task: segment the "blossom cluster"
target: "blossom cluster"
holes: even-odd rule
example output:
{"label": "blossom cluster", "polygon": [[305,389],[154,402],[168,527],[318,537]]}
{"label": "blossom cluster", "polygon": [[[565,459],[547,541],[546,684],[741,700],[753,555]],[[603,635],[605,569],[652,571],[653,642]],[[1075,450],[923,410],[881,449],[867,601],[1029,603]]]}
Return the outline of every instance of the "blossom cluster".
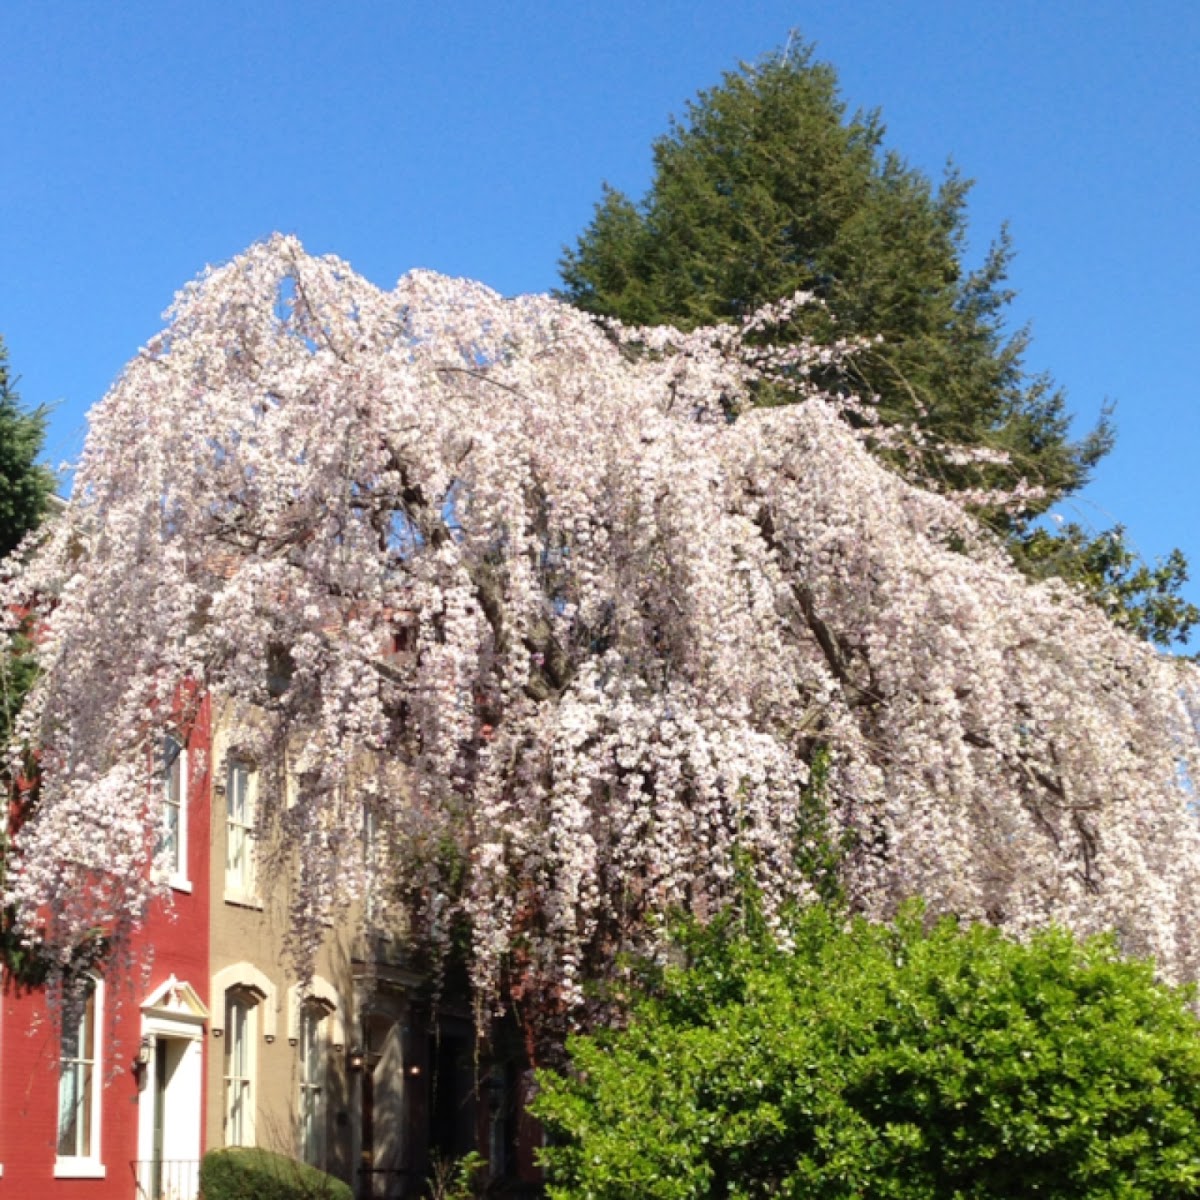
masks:
{"label": "blossom cluster", "polygon": [[[504,299],[481,285],[415,271],[389,292],[279,236],[200,278],[178,296],[165,331],[138,354],[94,413],[70,508],[6,581],[18,602],[41,609],[40,674],[17,733],[41,749],[40,795],[7,886],[31,936],[67,947],[87,929],[132,923],[157,891],[153,745],[181,721],[180,690],[219,701],[239,756],[266,765],[258,820],[279,824],[295,852],[298,943],[310,944],[333,909],[365,896],[437,950],[465,929],[471,976],[480,996],[522,995],[569,1012],[622,952],[655,952],[671,911],[715,912],[750,871],[768,915],[815,896],[812,845],[838,846],[838,883],[857,909],[883,917],[906,897],[1022,932],[1054,921],[1084,932],[1114,928],[1128,950],[1154,955],[1169,978],[1200,977],[1197,671],[1130,638],[1064,585],[1028,583],[959,501],[909,483],[870,454],[843,398],[821,394],[810,371],[853,346],[763,348],[768,319],[685,334],[605,326],[545,296]],[[798,402],[765,410],[751,405],[765,374]],[[809,768],[818,749],[829,763],[816,786]]]}

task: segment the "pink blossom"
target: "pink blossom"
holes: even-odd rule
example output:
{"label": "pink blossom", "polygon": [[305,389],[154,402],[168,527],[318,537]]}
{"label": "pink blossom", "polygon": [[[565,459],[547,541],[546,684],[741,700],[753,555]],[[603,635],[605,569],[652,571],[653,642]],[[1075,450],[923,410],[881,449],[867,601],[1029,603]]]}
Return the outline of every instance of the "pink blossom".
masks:
{"label": "pink blossom", "polygon": [[[817,393],[806,370],[854,346],[748,347],[742,338],[788,316],[787,304],[739,328],[621,331],[541,296],[504,299],[480,285],[416,271],[385,293],[333,258],[315,259],[279,236],[193,282],[177,297],[168,327],[134,358],[94,413],[70,508],[29,562],[9,564],[12,597],[45,609],[40,675],[18,733],[42,747],[43,787],[6,894],[26,915],[57,911],[40,935],[66,942],[110,916],[105,904],[138,914],[155,889],[151,746],[185,679],[207,690],[244,752],[265,767],[259,819],[280,824],[297,853],[299,945],[334,909],[371,894],[370,910],[443,947],[460,918],[470,925],[472,979],[486,998],[509,987],[578,1005],[585,981],[625,950],[655,951],[673,908],[710,913],[732,895],[740,863],[752,869],[768,912],[815,895],[796,849],[822,841],[846,846],[840,882],[856,907],[882,917],[907,896],[1022,932],[1055,920],[1083,932],[1114,928],[1128,950],[1154,955],[1168,978],[1198,977],[1197,670],[1126,636],[1063,584],[1031,585],[957,501],[919,488],[880,464],[863,442],[919,443],[855,419],[871,405]],[[822,817],[802,802],[816,746],[830,751]],[[751,407],[752,387],[766,374],[804,402],[768,411]],[[122,886],[83,889],[101,871]],[[396,651],[397,613],[413,635]]]}

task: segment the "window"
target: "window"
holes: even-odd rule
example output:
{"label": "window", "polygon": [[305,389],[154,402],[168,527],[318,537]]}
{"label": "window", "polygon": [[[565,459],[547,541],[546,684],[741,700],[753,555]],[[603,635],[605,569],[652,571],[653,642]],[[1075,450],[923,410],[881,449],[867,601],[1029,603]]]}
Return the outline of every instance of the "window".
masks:
{"label": "window", "polygon": [[253,997],[240,989],[227,992],[224,1036],[225,1142],[226,1146],[250,1146],[254,1144],[253,1083],[254,1021],[256,1004]]}
{"label": "window", "polygon": [[253,835],[255,818],[252,772],[244,762],[230,761],[226,787],[226,835],[225,890],[227,897],[235,899],[252,899],[255,891],[255,871]]}
{"label": "window", "polygon": [[299,1065],[300,1081],[299,1114],[300,1152],[303,1161],[315,1166],[323,1166],[323,1149],[326,1054],[325,1021],[328,1011],[323,1005],[308,1003],[301,1009],[299,1027]]}
{"label": "window", "polygon": [[342,1002],[336,989],[322,976],[315,974],[302,983],[295,983],[287,991],[287,1027],[289,1044],[296,1048],[298,1090],[296,1108],[296,1155],[313,1166],[324,1167],[328,1121],[328,1074],[331,1048],[338,1053],[346,1047],[346,1033]]}
{"label": "window", "polygon": [[86,997],[68,1006],[64,1014],[60,1050],[60,1069],[55,1174],[59,1176],[104,1174],[99,1151],[101,1072],[97,1035],[102,1017],[102,983],[92,979]]}
{"label": "window", "polygon": [[166,734],[162,740],[160,777],[162,781],[162,826],[160,852],[165,861],[171,885],[183,889],[190,887],[187,881],[187,788],[186,752],[182,744],[174,735]]}

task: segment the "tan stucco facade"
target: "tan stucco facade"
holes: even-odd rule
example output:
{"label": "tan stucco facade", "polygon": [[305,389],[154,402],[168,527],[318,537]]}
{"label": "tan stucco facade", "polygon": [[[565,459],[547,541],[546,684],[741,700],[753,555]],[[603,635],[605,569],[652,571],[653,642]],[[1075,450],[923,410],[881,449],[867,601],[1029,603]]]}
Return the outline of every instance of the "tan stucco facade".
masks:
{"label": "tan stucco facade", "polygon": [[[210,951],[211,1043],[206,1076],[206,1144],[211,1148],[237,1144],[254,1145],[308,1161],[352,1181],[356,1154],[355,1081],[347,1059],[356,1038],[351,929],[331,927],[316,957],[312,978],[305,987],[286,950],[292,873],[269,864],[271,849],[256,819],[257,771],[239,763],[240,778],[231,777],[230,732],[218,726],[213,749]],[[231,813],[230,789],[241,789],[242,812]],[[304,1122],[305,1098],[314,1119]],[[306,1008],[316,1033],[303,1019]],[[233,841],[242,854],[228,854]],[[256,831],[249,838],[241,831],[248,826]],[[242,1014],[230,1010],[231,1000]]]}
{"label": "tan stucco facade", "polygon": [[[217,718],[212,758],[210,889],[210,1042],[206,1068],[205,1132],[208,1148],[250,1144],[308,1161],[348,1181],[363,1198],[418,1193],[437,1164],[458,1158],[477,1145],[486,1149],[497,1178],[519,1167],[511,1149],[517,1130],[517,1082],[481,1062],[469,1008],[444,996],[434,1002],[427,977],[413,964],[403,942],[376,932],[368,937],[355,911],[329,929],[314,958],[312,978],[304,985],[287,951],[294,872],[288,863],[272,862],[273,841],[257,800],[258,776],[236,753],[238,734]],[[364,844],[355,842],[345,847],[346,854],[364,853]],[[319,1062],[319,1084],[313,1088],[313,1053]],[[317,1120],[305,1122],[306,1095]]]}

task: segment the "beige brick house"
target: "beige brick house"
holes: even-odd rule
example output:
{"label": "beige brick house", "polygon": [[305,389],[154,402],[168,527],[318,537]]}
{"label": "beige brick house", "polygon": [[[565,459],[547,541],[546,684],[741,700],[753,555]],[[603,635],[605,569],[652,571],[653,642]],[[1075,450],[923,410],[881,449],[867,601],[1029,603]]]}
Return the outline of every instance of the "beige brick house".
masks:
{"label": "beige brick house", "polygon": [[210,890],[210,1041],[206,1064],[205,1143],[208,1148],[237,1145],[258,1146],[304,1160],[351,1182],[358,1197],[416,1197],[436,1158],[452,1158],[491,1141],[498,1171],[504,1136],[494,1135],[492,1125],[507,1127],[508,1098],[497,1080],[481,1072],[468,1010],[443,1001],[431,1020],[425,978],[411,966],[398,942],[368,932],[356,912],[328,930],[308,982],[302,983],[286,951],[292,873],[268,865],[272,846],[258,811],[259,772],[238,756],[236,734],[218,719],[212,755]]}

